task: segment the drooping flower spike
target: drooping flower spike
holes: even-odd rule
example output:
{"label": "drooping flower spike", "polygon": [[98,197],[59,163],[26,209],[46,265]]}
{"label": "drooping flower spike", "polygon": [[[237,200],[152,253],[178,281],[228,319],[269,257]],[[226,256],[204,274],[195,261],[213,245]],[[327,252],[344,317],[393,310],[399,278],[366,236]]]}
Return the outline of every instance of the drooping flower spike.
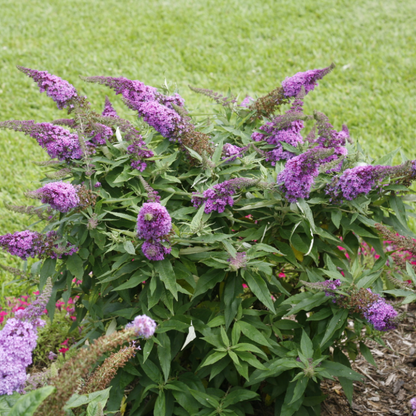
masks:
{"label": "drooping flower spike", "polygon": [[283,90],[286,97],[296,97],[304,86],[305,92],[307,94],[311,91],[318,85],[317,81],[321,79],[330,72],[336,66],[332,63],[328,68],[309,70],[305,72],[299,72],[292,76],[285,79],[282,83]]}
{"label": "drooping flower spike", "polygon": [[27,68],[21,66],[17,66],[18,69],[33,79],[38,85],[40,89],[40,92],[46,92],[49,97],[56,103],[59,109],[62,109],[74,105],[70,102],[78,98],[78,94],[74,86],[57,76],[50,74],[46,71],[40,71]]}

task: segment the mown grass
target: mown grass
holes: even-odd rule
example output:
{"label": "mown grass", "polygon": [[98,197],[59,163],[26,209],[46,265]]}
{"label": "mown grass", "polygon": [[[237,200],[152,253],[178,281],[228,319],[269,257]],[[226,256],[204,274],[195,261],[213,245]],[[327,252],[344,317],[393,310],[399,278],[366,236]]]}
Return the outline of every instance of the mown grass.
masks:
{"label": "mown grass", "polygon": [[[187,84],[226,92],[230,88],[241,97],[260,95],[272,89],[285,77],[304,70],[336,63],[337,67],[307,99],[306,110],[319,109],[325,111],[337,129],[346,121],[354,138],[376,157],[401,145],[411,158],[415,158],[416,58],[416,40],[414,33],[416,18],[416,3],[406,0],[383,1],[365,0],[297,0],[209,0],[205,1],[179,0],[120,0],[116,1],[104,0],[34,0],[23,2],[0,0],[0,120],[15,119],[32,119],[46,121],[64,116],[44,94],[40,95],[34,83],[14,68],[17,64],[54,73],[66,79],[87,95],[97,109],[101,108],[106,94],[113,98],[113,94],[105,88],[79,81],[78,75],[99,75],[124,76],[156,86],[163,84],[165,79],[176,85],[191,107],[207,108],[206,100],[187,89]],[[25,190],[36,188],[40,172],[30,161],[46,159],[44,151],[23,134],[0,131],[0,199],[18,204],[27,203],[23,195]],[[0,234],[25,228],[31,221],[5,210],[0,203]],[[18,264],[1,252],[0,263]],[[120,99],[114,99],[116,108],[125,114]]]}

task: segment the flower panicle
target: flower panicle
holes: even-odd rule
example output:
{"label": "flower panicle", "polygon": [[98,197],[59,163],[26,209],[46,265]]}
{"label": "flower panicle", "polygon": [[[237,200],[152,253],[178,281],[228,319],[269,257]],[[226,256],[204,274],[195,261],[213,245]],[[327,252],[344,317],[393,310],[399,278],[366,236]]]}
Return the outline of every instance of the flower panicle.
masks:
{"label": "flower panicle", "polygon": [[112,105],[108,97],[106,95],[104,107],[102,114],[103,117],[110,117],[119,118],[119,117],[116,111]]}
{"label": "flower panicle", "polygon": [[278,87],[269,93],[259,98],[253,103],[248,106],[249,110],[253,111],[253,115],[252,119],[260,119],[263,117],[269,117],[273,115],[277,110],[281,106],[288,103],[289,99],[285,96],[283,87]]}
{"label": "flower panicle", "polygon": [[152,202],[159,203],[161,198],[158,194],[158,192],[151,187],[148,183],[148,182],[144,180],[144,178],[140,175],[139,174],[139,178],[144,188],[147,193],[148,198],[147,202]]}
{"label": "flower panicle", "polygon": [[41,92],[45,92],[56,103],[58,108],[61,109],[68,107],[72,108],[74,106],[74,102],[79,98],[77,91],[74,86],[67,81],[54,75],[50,74],[46,71],[40,71],[27,68],[21,66],[17,66],[18,69],[33,79],[38,85]]}
{"label": "flower panicle", "polygon": [[83,348],[78,351],[76,355],[66,362],[60,370],[58,374],[50,379],[50,384],[57,388],[40,406],[36,411],[35,416],[65,416],[65,412],[62,408],[62,403],[64,403],[77,391],[80,378],[85,379],[91,369],[100,357],[109,352],[113,351],[124,344],[133,341],[136,336],[136,328],[130,327],[113,333],[107,336],[102,336],[97,339],[87,348]]}
{"label": "flower panicle", "polygon": [[88,378],[86,383],[82,388],[80,394],[87,394],[106,389],[116,374],[119,368],[122,368],[127,362],[127,361],[135,356],[136,352],[140,347],[135,345],[133,340],[130,345],[120,349],[119,351],[113,353],[108,357],[105,360]]}
{"label": "flower panicle", "polygon": [[28,278],[29,276],[25,273],[19,269],[13,267],[0,264],[0,268],[5,271],[19,277],[24,278]]}

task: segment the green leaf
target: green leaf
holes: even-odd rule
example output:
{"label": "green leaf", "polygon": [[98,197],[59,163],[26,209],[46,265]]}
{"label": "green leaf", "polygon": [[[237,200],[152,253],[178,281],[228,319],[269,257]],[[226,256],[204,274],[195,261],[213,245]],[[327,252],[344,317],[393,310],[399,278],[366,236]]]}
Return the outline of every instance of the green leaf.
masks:
{"label": "green leaf", "polygon": [[289,405],[291,405],[301,399],[305,391],[308,384],[308,379],[304,377],[301,378],[297,380],[292,399]]}
{"label": "green leaf", "polygon": [[11,395],[4,395],[0,396],[0,415],[4,416],[8,416],[10,411],[14,405],[22,396],[21,394],[15,393]]}
{"label": "green leaf", "polygon": [[365,378],[363,376],[344,365],[335,362],[329,361],[324,361],[321,366],[322,369],[324,369],[330,374],[334,376],[347,378],[347,379],[355,381],[361,381]]}
{"label": "green leaf", "polygon": [[215,285],[223,280],[225,275],[225,271],[221,271],[217,269],[212,269],[200,277],[196,285],[194,295],[193,293],[192,299],[193,299],[202,294],[205,294],[208,290],[212,289]]}
{"label": "green leaf", "polygon": [[232,391],[227,395],[226,395],[222,405],[226,408],[234,404],[247,400],[252,400],[259,397],[259,396],[256,392],[241,388],[234,388],[236,389]]}
{"label": "green leaf", "polygon": [[303,329],[302,334],[300,346],[302,354],[306,356],[306,358],[312,358],[314,353],[313,344],[311,340],[305,331]]}
{"label": "green leaf", "polygon": [[391,207],[394,211],[398,219],[405,229],[409,227],[407,225],[406,210],[402,200],[395,194],[390,195],[390,205]]}
{"label": "green leaf", "polygon": [[207,394],[203,392],[192,389],[188,389],[192,395],[199,403],[205,407],[211,408],[209,407],[215,408],[219,407],[219,403],[218,400],[211,395]]}
{"label": "green leaf", "polygon": [[20,397],[14,405],[10,411],[9,416],[29,416],[33,415],[42,402],[56,389],[52,386],[46,386],[30,392]]}
{"label": "green leaf", "polygon": [[79,407],[87,404],[93,402],[101,402],[105,404],[109,397],[110,391],[112,387],[88,394],[81,395],[73,394],[69,400],[68,400],[62,410],[66,410]]}
{"label": "green leaf", "polygon": [[42,289],[45,284],[48,277],[53,277],[55,271],[56,263],[56,259],[47,258],[42,265],[40,273],[40,283],[39,285]]}
{"label": "green leaf", "polygon": [[325,332],[325,334],[320,344],[322,348],[331,338],[334,334],[336,330],[340,328],[345,322],[348,316],[348,310],[344,309],[339,309],[336,313],[332,318],[329,323]]}
{"label": "green leaf", "polygon": [[131,241],[125,241],[123,246],[127,253],[132,254],[130,255],[135,255],[136,253],[136,251]]}
{"label": "green leaf", "polygon": [[238,320],[238,325],[241,330],[241,331],[245,336],[253,341],[258,343],[264,346],[271,347],[270,343],[269,342],[265,336],[256,328],[252,325],[244,321],[240,320],[239,322]]}
{"label": "green leaf", "polygon": [[362,342],[360,342],[360,351],[361,353],[368,362],[374,366],[377,367],[377,365],[375,361],[369,348]]}
{"label": "green leaf", "polygon": [[[302,398],[294,402],[292,402],[292,400],[295,394],[295,389],[297,386],[299,381],[302,381],[300,380],[295,384],[294,382],[290,383],[287,389],[282,408],[280,414],[280,416],[291,416],[299,409],[303,402]],[[302,390],[303,384],[302,382],[298,388],[298,391]],[[305,384],[307,384],[307,379],[302,379],[305,380]]]}
{"label": "green leaf", "polygon": [[200,227],[202,223],[202,219],[204,214],[205,206],[205,204],[203,204],[198,210],[196,214],[193,218],[190,224],[190,228],[191,232],[195,233]]}
{"label": "green leaf", "polygon": [[84,272],[83,264],[83,260],[76,254],[72,254],[74,255],[69,256],[66,262],[66,265],[69,271],[76,277],[81,280],[82,280]]}
{"label": "green leaf", "polygon": [[146,279],[146,275],[142,272],[138,271],[126,282],[119,286],[114,289],[113,290],[113,291],[117,291],[136,287],[141,284]]}
{"label": "green leaf", "polygon": [[263,278],[256,274],[252,274],[247,269],[244,274],[244,278],[253,294],[267,307],[274,313],[276,313],[275,308],[273,302],[271,298],[271,294]]}
{"label": "green leaf", "polygon": [[331,219],[336,228],[338,229],[340,226],[341,221],[342,217],[342,211],[338,209],[334,209],[336,210],[331,210]]}
{"label": "green leaf", "polygon": [[398,148],[393,151],[382,157],[374,162],[373,165],[391,165],[393,161],[394,158],[400,150],[400,148]]}
{"label": "green leaf", "polygon": [[158,393],[154,408],[154,415],[157,416],[165,416],[166,414],[166,401],[165,394],[163,390],[160,390]]}
{"label": "green leaf", "polygon": [[161,342],[157,347],[157,352],[159,360],[164,376],[165,384],[169,377],[170,372],[171,360],[171,345],[169,336],[165,333],[159,333],[157,336],[157,340]]}
{"label": "green leaf", "polygon": [[206,358],[206,359],[201,366],[202,367],[204,367],[208,365],[211,365],[217,362],[223,358],[227,355],[228,355],[227,352],[214,352]]}
{"label": "green leaf", "polygon": [[176,300],[178,300],[177,290],[176,283],[176,278],[171,262],[167,259],[162,260],[154,262],[155,269],[159,274],[161,281],[165,284],[166,289],[170,291]]}

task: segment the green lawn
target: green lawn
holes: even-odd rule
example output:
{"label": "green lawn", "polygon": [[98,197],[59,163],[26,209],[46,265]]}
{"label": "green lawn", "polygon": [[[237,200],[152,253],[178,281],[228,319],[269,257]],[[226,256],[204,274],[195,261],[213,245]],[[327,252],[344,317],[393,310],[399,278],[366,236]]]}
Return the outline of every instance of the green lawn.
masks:
{"label": "green lawn", "polygon": [[[101,109],[105,95],[114,96],[107,88],[81,82],[77,75],[96,75],[125,76],[155,86],[163,84],[166,79],[178,88],[191,107],[206,108],[207,100],[187,90],[187,83],[224,92],[230,88],[242,98],[247,94],[260,95],[270,91],[284,78],[297,72],[336,63],[337,67],[307,99],[307,112],[315,108],[325,111],[337,129],[346,121],[354,137],[375,156],[402,146],[412,158],[416,157],[414,148],[416,95],[416,39],[414,32],[416,21],[416,3],[408,0],[377,1],[371,0],[282,1],[262,0],[210,0],[206,1],[180,0],[121,0],[117,1],[101,0],[30,0],[24,1],[0,0],[0,120],[15,119],[32,119],[46,121],[65,116],[45,94],[40,95],[34,82],[14,68],[17,64],[50,72],[65,78],[86,94],[97,109]],[[46,159],[44,151],[24,135],[0,130],[0,196],[3,201],[28,204],[23,195],[26,189],[35,189],[40,172],[30,161]],[[28,223],[28,219],[8,212],[0,205],[0,234],[23,229]],[[0,252],[0,263],[19,264]],[[118,98],[114,104],[119,111],[123,107]]]}

